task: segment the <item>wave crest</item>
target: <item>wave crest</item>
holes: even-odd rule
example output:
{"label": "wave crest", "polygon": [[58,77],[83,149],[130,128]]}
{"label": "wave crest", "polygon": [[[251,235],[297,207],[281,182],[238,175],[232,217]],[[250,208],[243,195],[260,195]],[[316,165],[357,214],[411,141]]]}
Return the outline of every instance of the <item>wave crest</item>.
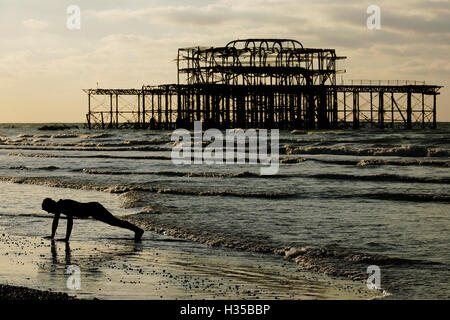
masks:
{"label": "wave crest", "polygon": [[409,145],[397,147],[383,148],[385,147],[365,148],[355,148],[343,146],[333,147],[317,146],[297,147],[293,147],[289,145],[286,145],[286,154],[290,155],[299,154],[325,154],[342,155],[365,156],[387,156],[410,157],[446,157],[450,156],[450,150],[441,148],[431,148],[420,146],[413,146]]}

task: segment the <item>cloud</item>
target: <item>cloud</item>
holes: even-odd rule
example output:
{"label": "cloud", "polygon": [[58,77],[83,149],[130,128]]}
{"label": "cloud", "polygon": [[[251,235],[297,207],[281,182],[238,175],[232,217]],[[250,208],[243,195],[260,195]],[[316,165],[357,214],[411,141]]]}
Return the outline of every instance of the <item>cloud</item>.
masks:
{"label": "cloud", "polygon": [[43,30],[45,29],[49,26],[49,22],[44,20],[32,19],[28,19],[20,21],[25,28],[33,30]]}
{"label": "cloud", "polygon": [[[37,84],[41,85],[41,91],[35,94],[45,96],[44,86],[73,92],[73,97],[82,101],[71,106],[84,110],[83,97],[80,93],[81,88],[92,86],[98,81],[101,86],[120,87],[138,87],[144,85],[176,82],[176,57],[178,48],[194,46],[222,46],[234,39],[253,38],[289,38],[299,40],[306,47],[318,47],[335,48],[338,55],[347,56],[349,61],[340,61],[339,67],[347,69],[346,79],[392,79],[396,78],[426,80],[431,83],[450,86],[450,62],[447,57],[450,53],[450,1],[401,0],[397,1],[376,0],[381,9],[381,30],[367,30],[366,23],[368,6],[375,3],[371,0],[239,0],[155,1],[135,0],[131,2],[115,1],[92,1],[80,0],[83,23],[80,31],[69,31],[65,26],[66,10],[55,9],[48,4],[41,5],[39,12],[21,12],[22,6],[12,1],[4,9],[15,6],[10,12],[2,11],[2,23],[8,27],[1,29],[2,47],[0,54],[0,78],[2,85],[33,88]],[[450,103],[448,89],[444,88],[440,104]],[[15,79],[7,78],[13,74]]]}
{"label": "cloud", "polygon": [[271,10],[271,7],[252,7],[248,5],[243,5],[239,3],[230,3],[226,4],[227,1],[220,1],[219,3],[203,5],[203,6],[182,5],[176,6],[156,6],[137,9],[113,9],[96,11],[94,10],[87,10],[86,14],[99,19],[109,21],[138,21],[141,23],[154,24],[158,23],[181,27],[193,26],[196,27],[208,27],[216,29],[234,25],[255,25],[264,26],[276,24],[284,24],[303,23],[307,21],[304,18],[277,10]]}
{"label": "cloud", "polygon": [[[182,35],[199,33],[204,35],[208,33],[225,34],[232,36],[239,35],[245,32],[248,37],[265,36],[293,37],[300,40],[307,39],[317,40],[321,45],[325,40],[340,39],[342,46],[365,46],[369,40],[372,43],[389,43],[394,44],[404,41],[419,43],[439,44],[450,41],[450,7],[448,1],[432,1],[428,8],[424,8],[422,2],[402,1],[398,3],[392,3],[388,1],[380,1],[382,24],[382,31],[372,32],[366,28],[367,10],[368,3],[352,1],[327,1],[283,0],[279,1],[263,0],[219,0],[213,3],[194,5],[189,4],[152,6],[135,9],[121,8],[93,10],[88,10],[88,14],[93,18],[104,21],[114,21],[120,23],[133,23],[137,26],[155,28],[163,35],[176,33]],[[333,45],[338,41],[332,41]]]}

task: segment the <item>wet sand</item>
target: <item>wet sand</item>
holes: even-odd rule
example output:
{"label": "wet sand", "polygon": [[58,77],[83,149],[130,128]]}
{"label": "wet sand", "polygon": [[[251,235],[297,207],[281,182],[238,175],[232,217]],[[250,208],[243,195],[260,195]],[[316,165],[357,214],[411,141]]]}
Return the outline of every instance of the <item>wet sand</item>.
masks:
{"label": "wet sand", "polygon": [[[370,299],[376,296],[374,292],[368,290],[361,284],[346,280],[334,279],[313,273],[300,270],[295,264],[262,254],[244,254],[220,248],[211,248],[187,241],[181,241],[173,238],[147,233],[143,243],[134,243],[131,239],[123,238],[101,239],[97,241],[80,241],[74,240],[67,246],[62,242],[39,239],[35,237],[12,236],[3,232],[0,236],[0,265],[2,272],[0,276],[0,283],[10,285],[21,286],[45,291],[38,292],[24,288],[20,289],[7,287],[13,294],[4,297],[14,299],[69,299],[68,295],[83,299],[284,299]],[[79,290],[68,289],[66,269],[70,265],[78,265],[81,271],[81,286]],[[55,295],[54,292],[66,293]]]}

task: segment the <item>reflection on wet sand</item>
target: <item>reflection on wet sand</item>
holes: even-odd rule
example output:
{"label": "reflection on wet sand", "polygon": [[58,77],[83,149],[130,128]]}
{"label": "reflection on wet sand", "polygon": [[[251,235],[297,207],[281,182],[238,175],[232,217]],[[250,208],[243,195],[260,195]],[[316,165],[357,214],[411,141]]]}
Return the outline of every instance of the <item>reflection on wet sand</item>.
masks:
{"label": "reflection on wet sand", "polygon": [[[127,246],[122,244],[120,248],[116,248],[113,252],[103,251],[99,251],[96,247],[92,248],[88,247],[87,249],[92,249],[96,254],[94,255],[86,253],[84,256],[80,253],[75,255],[75,259],[76,260],[72,261],[72,251],[70,246],[70,242],[61,242],[62,245],[64,245],[65,258],[64,263],[59,262],[58,259],[57,241],[53,240],[50,241],[51,255],[52,266],[63,265],[67,266],[72,264],[76,264],[80,266],[96,264],[97,265],[119,257],[131,256],[142,251],[142,244],[138,243],[131,243]],[[81,250],[81,248],[77,248],[77,251]]]}
{"label": "reflection on wet sand", "polygon": [[[59,264],[58,261],[57,256],[57,252],[56,241],[52,239],[51,242],[51,248],[52,264],[55,265]],[[71,261],[71,253],[70,244],[69,242],[65,242],[65,265],[67,266],[72,264]]]}
{"label": "reflection on wet sand", "polygon": [[[74,265],[80,268],[81,272],[81,282],[83,286],[83,291],[90,291],[104,281],[111,281],[110,277],[102,269],[114,263],[115,260],[125,261],[132,258],[142,250],[142,245],[138,243],[123,243],[119,246],[112,248],[105,246],[101,243],[92,244],[91,242],[83,243],[75,241],[75,245],[73,251],[69,242],[59,242],[51,239],[50,244],[50,255],[46,254],[41,254],[41,260],[37,263],[38,267],[39,281],[46,283],[58,281],[60,286],[64,279],[68,277],[67,271],[69,266]],[[67,293],[78,294],[80,292],[69,292]]]}

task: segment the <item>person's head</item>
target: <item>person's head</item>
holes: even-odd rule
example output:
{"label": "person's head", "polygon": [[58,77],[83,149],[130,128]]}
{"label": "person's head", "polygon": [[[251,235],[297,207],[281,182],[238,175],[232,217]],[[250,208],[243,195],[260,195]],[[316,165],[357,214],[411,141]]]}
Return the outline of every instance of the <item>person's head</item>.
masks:
{"label": "person's head", "polygon": [[45,198],[42,203],[42,209],[48,212],[49,213],[56,213],[56,211],[57,203],[53,200],[50,198]]}

